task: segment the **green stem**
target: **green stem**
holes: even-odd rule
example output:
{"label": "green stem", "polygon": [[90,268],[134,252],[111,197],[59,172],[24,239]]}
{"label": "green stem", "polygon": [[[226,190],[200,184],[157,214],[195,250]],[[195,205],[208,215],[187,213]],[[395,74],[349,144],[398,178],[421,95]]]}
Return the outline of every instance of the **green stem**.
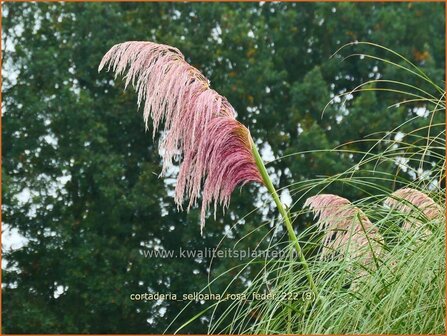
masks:
{"label": "green stem", "polygon": [[273,185],[265,167],[264,163],[254,142],[252,138],[250,137],[252,148],[252,152],[254,156],[256,164],[261,174],[264,183],[268,190],[272,196],[275,203],[280,213],[283,218],[285,226],[288,232],[289,237],[293,244],[303,267],[305,271],[310,287],[314,294],[316,299],[319,297],[317,289],[312,276],[307,262],[303,253],[297,237],[295,233],[291,222],[288,214],[282,203],[276,190]]}

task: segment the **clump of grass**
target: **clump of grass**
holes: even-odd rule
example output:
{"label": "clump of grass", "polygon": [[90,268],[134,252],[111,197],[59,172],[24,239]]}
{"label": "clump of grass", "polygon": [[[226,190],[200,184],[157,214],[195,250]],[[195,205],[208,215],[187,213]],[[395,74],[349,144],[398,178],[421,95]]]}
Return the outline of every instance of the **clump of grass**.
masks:
{"label": "clump of grass", "polygon": [[[321,258],[322,254],[314,252],[322,247],[315,237],[327,234],[327,231],[317,233],[313,225],[300,236],[303,244],[307,242],[307,251],[309,266],[322,299],[317,302],[305,282],[305,275],[293,255],[288,259],[265,261],[264,267],[244,293],[251,298],[254,292],[268,294],[270,298],[250,301],[234,301],[223,313],[210,321],[209,333],[266,334],[339,334],[350,333],[419,334],[444,333],[445,305],[445,215],[430,219],[420,219],[421,228],[430,228],[430,239],[421,239],[421,230],[405,230],[400,224],[408,220],[408,214],[385,207],[383,202],[389,197],[384,194],[372,200],[371,198],[363,199],[358,202],[366,216],[374,218],[374,226],[381,228],[385,241],[380,253],[374,253],[374,264],[367,264],[364,260],[370,260],[371,252],[368,248],[349,255],[349,241],[337,246],[338,258]],[[241,268],[253,267],[256,260],[244,264]],[[290,246],[284,246],[282,250],[291,252]],[[438,192],[439,202],[443,200],[442,192]],[[303,216],[307,213],[303,211],[296,215]]]}
{"label": "clump of grass", "polygon": [[[260,334],[445,334],[445,190],[442,182],[445,178],[445,122],[434,123],[436,113],[445,113],[445,91],[435,84],[417,67],[400,55],[379,45],[364,43],[370,46],[385,50],[399,59],[400,64],[370,55],[365,56],[393,65],[431,85],[435,93],[431,93],[409,84],[384,79],[367,83],[381,82],[381,90],[404,96],[400,104],[423,103],[430,112],[426,126],[407,132],[405,140],[391,141],[389,135],[399,131],[401,127],[386,131],[382,137],[360,140],[371,142],[371,149],[365,152],[355,151],[363,157],[355,166],[334,176],[296,182],[288,187],[292,195],[297,197],[295,204],[303,201],[320,219],[298,235],[298,239],[305,253],[311,275],[319,294],[318,299],[309,289],[304,271],[295,256],[291,245],[271,244],[269,248],[280,249],[291,257],[274,260],[252,260],[240,266],[241,271],[260,263],[262,267],[257,276],[249,282],[244,293],[250,299],[254,293],[268,294],[270,298],[232,301],[220,315],[212,314],[208,321],[208,333]],[[327,188],[336,186],[348,190],[360,192],[365,196],[351,202],[341,196],[324,194]],[[301,209],[289,215],[292,219],[310,218],[308,209]],[[348,93],[378,89],[362,85]],[[217,302],[209,308],[215,312],[223,302]],[[402,174],[403,165],[411,174]],[[333,149],[347,154],[346,149]],[[389,90],[383,84],[393,84]],[[380,146],[384,150],[373,153]],[[226,290],[231,291],[231,281]],[[187,322],[195,322],[196,317]],[[392,167],[398,167],[393,173]]]}
{"label": "clump of grass", "polygon": [[[327,333],[336,334],[353,333],[418,334],[445,333],[445,226],[444,189],[417,191],[418,182],[409,182],[413,195],[417,195],[416,199],[409,197],[410,201],[401,200],[410,211],[402,211],[402,204],[396,203],[394,207],[390,207],[390,198],[397,202],[396,195],[409,190],[404,188],[397,191],[378,194],[357,200],[354,205],[345,200],[339,205],[351,208],[350,216],[345,216],[344,224],[348,224],[345,218],[350,218],[351,231],[335,232],[344,238],[337,240],[329,226],[312,225],[298,237],[305,250],[310,269],[321,297],[318,301],[310,294],[303,271],[291,252],[290,246],[282,246],[283,250],[291,255],[290,259],[266,260],[263,268],[245,292],[248,298],[254,293],[270,294],[271,299],[255,300],[248,302],[234,301],[223,314],[210,321],[209,333],[268,334],[323,334]],[[368,183],[351,175],[349,180],[357,187],[364,187]],[[359,231],[360,220],[355,216],[360,213],[359,217],[375,230]],[[430,203],[430,209],[437,209],[436,216],[423,215],[424,205]],[[324,219],[334,227],[340,220],[332,221],[330,213]],[[294,214],[295,218],[307,215],[307,211],[301,210]],[[345,183],[341,175],[338,181],[330,180],[325,183]],[[354,237],[361,234],[363,243],[357,243]],[[321,181],[314,181],[322,190],[326,185]],[[254,267],[254,260],[240,267]],[[301,191],[308,192],[313,186],[306,185]],[[412,223],[411,228],[405,223]],[[333,195],[325,197],[338,198]]]}

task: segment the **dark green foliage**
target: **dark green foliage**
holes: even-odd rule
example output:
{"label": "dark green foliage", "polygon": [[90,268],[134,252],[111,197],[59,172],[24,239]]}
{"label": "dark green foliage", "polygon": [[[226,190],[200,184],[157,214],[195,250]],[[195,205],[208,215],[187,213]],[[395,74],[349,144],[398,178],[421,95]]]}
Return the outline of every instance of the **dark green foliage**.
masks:
{"label": "dark green foliage", "polygon": [[[136,98],[132,88],[123,92],[123,84],[107,73],[97,74],[97,67],[103,55],[113,44],[129,40],[149,40],[177,46],[192,64],[202,70],[217,91],[228,98],[238,112],[238,119],[249,127],[255,139],[268,142],[277,157],[301,151],[332,148],[343,143],[360,139],[374,132],[390,130],[413,116],[405,108],[387,109],[396,99],[379,99],[376,92],[363,92],[347,102],[350,113],[341,119],[340,103],[329,105],[323,116],[321,112],[332,96],[367,81],[376,65],[376,73],[397,80],[402,76],[393,68],[373,60],[329,58],[340,46],[354,40],[375,42],[392,48],[422,67],[438,84],[444,77],[444,7],[437,3],[415,4],[291,3],[258,4],[168,3],[5,3],[3,7],[3,76],[2,130],[3,224],[30,240],[23,248],[3,252],[8,264],[3,273],[3,333],[162,333],[184,306],[184,302],[163,301],[158,307],[151,302],[130,301],[130,293],[154,292],[183,294],[201,290],[208,282],[208,260],[144,258],[140,253],[141,243],[158,242],[165,250],[214,248],[220,240],[226,225],[232,225],[253,209],[259,187],[247,186],[235,192],[228,213],[208,220],[204,238],[200,237],[197,209],[187,214],[176,210],[169,185],[157,177],[160,171],[158,149],[136,108]],[[305,156],[296,155],[273,163],[281,187],[320,175],[332,175],[351,167],[356,159],[336,153],[313,153]],[[234,238],[226,239],[223,246],[231,246],[251,230],[260,227],[252,237],[239,243],[238,248],[254,248],[270,228],[260,225],[264,219],[258,210],[232,231]],[[235,259],[224,259],[213,262],[211,278],[241,263]],[[169,331],[173,331],[188,317],[204,309],[205,305],[194,303]],[[183,332],[202,333],[206,331],[206,320],[188,325]],[[31,197],[24,203],[15,197],[25,189],[31,191]],[[367,150],[368,144],[352,143],[348,149]],[[64,175],[70,177],[63,188],[53,188]],[[222,292],[226,283],[224,278],[215,284],[215,292]],[[69,288],[57,298],[53,294],[59,285]],[[250,268],[244,276],[247,280],[255,270]],[[407,126],[410,131],[418,126],[416,122]],[[364,51],[366,46],[358,46],[356,52]],[[346,198],[359,196],[347,193]]]}

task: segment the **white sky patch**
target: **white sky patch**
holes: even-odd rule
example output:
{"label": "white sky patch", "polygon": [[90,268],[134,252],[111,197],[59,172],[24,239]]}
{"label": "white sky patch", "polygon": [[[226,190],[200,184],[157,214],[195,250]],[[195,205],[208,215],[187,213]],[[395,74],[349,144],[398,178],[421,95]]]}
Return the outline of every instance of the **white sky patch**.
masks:
{"label": "white sky patch", "polygon": [[249,115],[256,114],[254,115],[258,115],[260,114],[260,110],[258,106],[248,106],[246,109],[248,113],[249,111]]}
{"label": "white sky patch", "polygon": [[379,74],[379,70],[378,66],[374,66],[372,69],[372,73],[371,71],[368,75],[369,78],[379,79],[381,76],[380,72]]}
{"label": "white sky patch", "polygon": [[[41,174],[37,176],[37,180],[44,181],[47,187],[45,190],[42,190],[43,193],[50,196],[57,197],[57,192],[66,193],[65,188],[66,183],[71,180],[71,174],[66,170],[64,170],[62,175],[54,179],[50,176],[46,174]],[[18,201],[19,205],[23,205],[32,202],[33,198],[34,197],[39,195],[39,192],[28,187],[25,187],[20,191],[16,193],[13,197]]]}
{"label": "white sky patch", "polygon": [[[350,93],[346,94],[346,90],[342,90],[337,93],[332,92],[330,95],[331,99],[331,104],[333,105],[337,105],[337,109],[339,113],[335,116],[335,120],[337,124],[339,124],[343,121],[344,117],[345,116],[349,115],[349,111],[347,107],[346,106],[346,102],[351,100],[355,97]],[[330,85],[332,89],[336,86],[333,84]],[[338,77],[337,75],[336,80],[340,79],[339,75]]]}
{"label": "white sky patch", "polygon": [[[166,172],[163,177],[163,181],[167,188],[167,194],[170,198],[175,196],[175,190],[176,180],[179,173],[179,166],[175,165],[168,166]],[[159,175],[158,174],[154,172],[155,175]]]}
{"label": "white sky patch", "polygon": [[27,244],[29,240],[25,237],[19,233],[18,229],[14,228],[11,228],[10,225],[6,224],[7,223],[2,223],[2,249],[3,251],[7,251],[16,250],[21,248]]}
{"label": "white sky patch", "polygon": [[38,179],[46,182],[47,187],[46,192],[46,194],[53,197],[57,197],[57,193],[60,192],[64,194],[66,193],[65,188],[65,184],[69,181],[71,180],[71,175],[67,170],[63,170],[63,175],[58,177],[54,179],[50,176],[46,174],[42,174],[38,175]]}
{"label": "white sky patch", "polygon": [[181,18],[181,12],[178,10],[173,10],[173,13],[172,18],[175,20],[177,20]]}
{"label": "white sky patch", "polygon": [[140,247],[143,247],[148,249],[152,249],[157,251],[162,250],[164,250],[163,246],[161,244],[161,240],[157,238],[153,238],[148,241],[144,241],[140,242]]}
{"label": "white sky patch", "polygon": [[274,208],[274,205],[272,201],[271,196],[266,187],[261,187],[257,195],[256,199],[254,203],[255,205],[262,214],[262,218],[265,222],[265,220],[269,220],[268,215],[270,210]]}
{"label": "white sky patch", "polygon": [[57,285],[56,289],[53,294],[53,297],[56,299],[66,292],[68,290],[68,286],[59,285],[58,286],[56,282],[55,285]]}
{"label": "white sky patch", "polygon": [[272,149],[269,143],[267,142],[265,142],[262,147],[260,151],[261,156],[264,161],[265,162],[267,163],[275,160],[275,157]]}
{"label": "white sky patch", "polygon": [[[37,192],[27,187],[25,187],[19,192],[13,196],[17,201],[19,205],[24,205],[28,203],[32,202],[33,197],[39,196]],[[37,209],[37,205],[32,203],[27,214],[29,218],[33,218],[35,216]]]}
{"label": "white sky patch", "polygon": [[336,95],[336,97],[332,92],[331,97],[333,97],[333,98],[332,102],[335,103],[340,103],[341,101],[341,97],[340,95]]}
{"label": "white sky patch", "polygon": [[217,44],[222,44],[223,41],[221,37],[222,35],[222,30],[219,24],[217,24],[211,31],[211,36],[213,40],[217,42]]}
{"label": "white sky patch", "polygon": [[[3,223],[2,240],[2,250],[5,251],[16,250],[21,248],[27,244],[29,240],[18,232],[17,228],[12,228],[7,223]],[[66,193],[65,189],[65,185],[71,178],[69,172],[65,170],[62,175],[54,179],[49,176],[50,175],[42,174],[37,177],[46,183],[48,189],[41,191],[45,194],[53,197],[57,197],[58,192],[62,193]],[[32,219],[35,215],[37,210],[40,205],[33,203],[33,197],[39,196],[38,192],[27,187],[26,187],[13,196],[17,201],[19,205],[23,205],[31,203],[29,211],[27,215]],[[44,231],[44,236],[53,236],[57,234],[49,230]],[[2,266],[3,268],[7,267],[7,263],[3,258]],[[50,206],[49,210],[51,210]]]}
{"label": "white sky patch", "polygon": [[[352,93],[350,93],[345,95],[344,94],[344,99],[347,101],[352,100],[354,97]],[[348,79],[351,78],[350,76]]]}
{"label": "white sky patch", "polygon": [[57,137],[53,134],[49,134],[51,133],[48,134],[44,136],[39,137],[39,141],[44,141],[50,145],[55,149],[56,149],[58,145],[58,141]]}
{"label": "white sky patch", "polygon": [[413,107],[413,111],[417,116],[422,117],[426,118],[429,114],[429,110],[425,107],[415,107],[414,109]]}
{"label": "white sky patch", "polygon": [[395,163],[403,172],[407,172],[409,168],[408,164],[409,160],[410,159],[403,157],[399,156],[395,158]]}
{"label": "white sky patch", "polygon": [[418,168],[417,171],[417,175],[420,180],[429,180],[431,178],[433,171],[427,170],[423,170],[422,168]]}
{"label": "white sky patch", "polygon": [[402,141],[405,136],[405,133],[399,131],[395,134],[394,139],[395,141],[400,142]]}
{"label": "white sky patch", "polygon": [[417,178],[417,175],[415,171],[414,170],[410,170],[409,172],[408,170],[408,175],[414,180],[418,179]]}
{"label": "white sky patch", "polygon": [[279,184],[280,178],[276,171],[274,167],[267,167],[266,169],[268,174],[269,174],[271,180],[273,184],[277,186]]}
{"label": "white sky patch", "polygon": [[230,225],[225,225],[224,230],[224,235],[229,238],[234,238],[234,235],[232,230],[231,229]]}
{"label": "white sky patch", "polygon": [[[10,57],[5,61],[7,62],[3,61],[2,76],[10,81],[11,85],[16,85],[19,73],[17,67],[14,67],[13,61]],[[6,38],[6,39],[1,40],[5,42],[5,51],[11,53],[15,51],[15,47],[14,40],[10,38]],[[12,29],[12,35],[15,36],[21,36],[24,30],[23,24],[21,23],[16,25]],[[7,10],[3,14],[4,17],[9,14]],[[5,82],[3,80],[2,85],[3,90]],[[9,37],[11,34],[8,34]]]}
{"label": "white sky patch", "polygon": [[287,207],[289,207],[291,206],[293,201],[289,190],[286,188],[281,191],[280,198],[281,202]]}
{"label": "white sky patch", "polygon": [[15,195],[16,200],[18,201],[20,205],[26,204],[30,199],[32,197],[32,193],[30,189],[25,187],[24,189]]}

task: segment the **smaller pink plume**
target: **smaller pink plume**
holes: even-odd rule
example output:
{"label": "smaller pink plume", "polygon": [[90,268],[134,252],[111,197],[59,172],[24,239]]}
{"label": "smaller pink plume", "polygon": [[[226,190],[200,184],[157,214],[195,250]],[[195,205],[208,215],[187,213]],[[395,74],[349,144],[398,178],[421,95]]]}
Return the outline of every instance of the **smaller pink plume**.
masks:
{"label": "smaller pink plume", "polygon": [[175,192],[175,201],[181,208],[185,199],[189,198],[188,209],[197,203],[197,199],[202,195],[201,230],[204,225],[206,213],[210,203],[214,202],[214,214],[218,204],[228,208],[231,194],[235,188],[248,182],[263,182],[253,157],[251,137],[248,130],[235,119],[235,111],[227,99],[210,88],[208,80],[195,68],[186,62],[182,53],[174,47],[150,42],[131,41],[115,45],[105,54],[99,66],[99,71],[106,65],[115,72],[115,76],[124,75],[126,88],[131,83],[138,93],[138,107],[143,106],[143,112],[146,128],[152,119],[154,137],[157,130],[162,127],[165,135],[160,144],[163,154],[163,174],[175,159],[181,161]]}
{"label": "smaller pink plume", "polygon": [[363,212],[346,199],[332,194],[322,194],[311,197],[306,200],[304,207],[309,207],[318,220],[318,224],[319,230],[325,232],[323,239],[323,246],[322,258],[335,252],[337,252],[342,255],[346,252],[346,257],[358,260],[365,265],[371,265],[374,257],[380,255],[382,252],[383,239],[377,229]]}
{"label": "smaller pink plume", "polygon": [[[441,218],[443,213],[441,207],[434,200],[424,193],[415,189],[409,188],[402,188],[391,194],[385,201],[385,205],[404,214],[413,214],[413,217],[409,217],[405,222],[402,229],[409,230],[412,228],[417,228],[422,225],[421,214],[429,221]],[[427,230],[426,234],[430,234]]]}

